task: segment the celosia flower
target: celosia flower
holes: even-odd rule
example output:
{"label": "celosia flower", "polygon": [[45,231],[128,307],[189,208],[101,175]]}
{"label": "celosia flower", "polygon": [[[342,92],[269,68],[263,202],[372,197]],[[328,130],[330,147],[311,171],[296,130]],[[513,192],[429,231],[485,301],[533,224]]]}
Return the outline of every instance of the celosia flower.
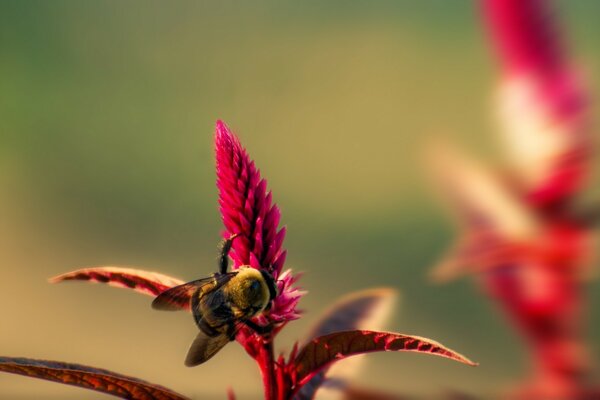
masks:
{"label": "celosia flower", "polygon": [[287,253],[282,247],[286,231],[284,227],[279,230],[280,212],[276,204],[272,204],[272,193],[267,191],[267,184],[239,141],[222,121],[217,121],[215,142],[216,154],[217,186],[219,190],[219,202],[222,219],[225,226],[224,238],[237,234],[232,246],[231,256],[234,270],[243,265],[247,265],[270,272],[278,283],[279,292],[273,303],[272,308],[265,316],[275,322],[285,322],[299,318],[299,313],[295,308],[304,292],[292,287],[297,279],[289,270],[282,273]]}

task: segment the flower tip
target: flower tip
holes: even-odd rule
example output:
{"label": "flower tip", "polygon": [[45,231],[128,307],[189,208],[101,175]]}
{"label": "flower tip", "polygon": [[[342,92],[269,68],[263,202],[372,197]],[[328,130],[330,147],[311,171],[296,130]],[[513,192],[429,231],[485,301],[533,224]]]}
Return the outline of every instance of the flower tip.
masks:
{"label": "flower tip", "polygon": [[215,130],[217,135],[225,135],[230,134],[230,131],[225,122],[219,119],[218,119],[215,124]]}
{"label": "flower tip", "polygon": [[217,152],[223,151],[227,154],[232,151],[236,148],[242,149],[238,139],[235,135],[230,129],[225,122],[219,119],[215,124],[215,141]]}

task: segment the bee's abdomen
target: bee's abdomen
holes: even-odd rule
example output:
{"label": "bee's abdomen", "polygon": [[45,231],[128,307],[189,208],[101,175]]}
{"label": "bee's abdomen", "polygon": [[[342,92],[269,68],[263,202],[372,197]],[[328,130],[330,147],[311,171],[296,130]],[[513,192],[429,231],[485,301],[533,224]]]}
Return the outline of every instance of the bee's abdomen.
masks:
{"label": "bee's abdomen", "polygon": [[210,337],[214,337],[218,336],[222,334],[217,328],[210,325],[204,318],[201,318],[197,320],[197,325],[200,330],[208,336]]}
{"label": "bee's abdomen", "polygon": [[200,294],[193,311],[195,320],[198,327],[207,335],[213,337],[228,332],[235,319],[234,313],[229,302],[221,290],[204,294]]}

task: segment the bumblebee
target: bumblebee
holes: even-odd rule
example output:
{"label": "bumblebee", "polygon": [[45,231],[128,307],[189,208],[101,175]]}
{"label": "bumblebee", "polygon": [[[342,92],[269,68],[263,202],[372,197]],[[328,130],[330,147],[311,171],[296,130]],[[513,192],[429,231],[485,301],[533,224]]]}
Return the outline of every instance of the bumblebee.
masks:
{"label": "bumblebee", "polygon": [[259,315],[264,311],[269,309],[272,301],[277,296],[277,287],[273,276],[265,270],[260,270],[247,266],[241,266],[238,270],[228,272],[228,254],[236,234],[223,242],[219,259],[219,272],[215,273],[209,277],[192,281],[169,289],[157,296],[152,303],[153,309],[172,311],[181,310],[189,303],[195,322],[200,331],[190,347],[185,362],[186,366],[191,367],[204,363],[212,357],[228,343],[234,339],[241,325],[245,325],[260,333],[265,333],[266,329],[255,323],[250,319]]}

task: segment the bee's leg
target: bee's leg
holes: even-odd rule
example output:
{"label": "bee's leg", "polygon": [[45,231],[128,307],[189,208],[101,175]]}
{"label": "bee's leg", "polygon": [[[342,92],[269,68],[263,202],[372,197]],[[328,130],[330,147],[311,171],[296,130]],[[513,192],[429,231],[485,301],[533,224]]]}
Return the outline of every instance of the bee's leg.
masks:
{"label": "bee's leg", "polygon": [[263,335],[267,334],[271,332],[273,328],[271,325],[265,326],[261,326],[252,321],[248,319],[242,321],[244,324],[253,330],[257,333],[261,335]]}
{"label": "bee's leg", "polygon": [[219,248],[220,252],[218,260],[219,264],[219,273],[223,274],[227,273],[229,261],[228,259],[228,255],[234,240],[239,234],[235,234],[226,239],[220,242]]}
{"label": "bee's leg", "polygon": [[235,323],[231,322],[230,322],[227,328],[226,334],[229,338],[231,342],[232,341],[235,339],[237,332],[236,326]]}

